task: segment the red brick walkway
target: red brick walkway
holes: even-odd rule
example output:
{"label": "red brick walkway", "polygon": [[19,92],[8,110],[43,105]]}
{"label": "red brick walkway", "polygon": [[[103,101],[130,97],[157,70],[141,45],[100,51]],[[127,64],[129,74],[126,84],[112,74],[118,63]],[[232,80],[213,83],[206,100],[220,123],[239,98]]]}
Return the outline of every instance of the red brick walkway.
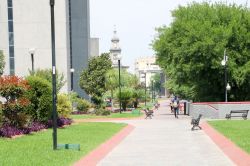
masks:
{"label": "red brick walkway", "polygon": [[134,126],[130,125],[127,125],[127,126],[114,136],[106,142],[104,143],[94,150],[80,160],[73,165],[75,166],[94,166],[103,158],[116,146],[134,129]]}
{"label": "red brick walkway", "polygon": [[205,121],[202,125],[201,124],[202,128],[205,132],[220,148],[237,166],[250,166],[250,155],[241,149],[232,142],[227,138],[218,132],[214,129],[206,122]]}

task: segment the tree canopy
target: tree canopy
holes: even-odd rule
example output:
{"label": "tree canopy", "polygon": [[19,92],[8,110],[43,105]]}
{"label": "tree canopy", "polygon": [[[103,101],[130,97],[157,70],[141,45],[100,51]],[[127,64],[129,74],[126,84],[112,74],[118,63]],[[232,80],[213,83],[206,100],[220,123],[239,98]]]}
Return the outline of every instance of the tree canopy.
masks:
{"label": "tree canopy", "polygon": [[91,95],[92,99],[93,102],[98,105],[102,102],[102,97],[106,90],[105,85],[105,76],[108,70],[112,69],[111,68],[112,63],[110,59],[110,55],[108,53],[104,53],[99,56],[91,58],[88,63],[88,68],[83,70],[81,74],[79,84],[82,89],[84,89],[87,94]]}
{"label": "tree canopy", "polygon": [[228,57],[227,67],[228,75],[228,81],[231,86],[231,91],[228,92],[229,97],[229,101],[242,101],[250,99],[250,38],[250,12],[248,8],[244,6],[238,6],[234,4],[230,5],[223,3],[217,3],[213,4],[206,2],[201,3],[192,3],[186,6],[180,6],[172,12],[173,20],[170,26],[164,26],[157,29],[158,33],[158,37],[153,42],[153,47],[157,56],[157,62],[164,70],[168,78],[167,87],[171,92],[185,98],[192,99],[196,101],[224,101],[224,93],[225,89],[224,76],[224,68],[221,64],[223,57],[223,53],[225,49]]}
{"label": "tree canopy", "polygon": [[0,50],[0,75],[4,74],[3,73],[4,67],[5,67],[5,63],[4,58],[3,51]]}

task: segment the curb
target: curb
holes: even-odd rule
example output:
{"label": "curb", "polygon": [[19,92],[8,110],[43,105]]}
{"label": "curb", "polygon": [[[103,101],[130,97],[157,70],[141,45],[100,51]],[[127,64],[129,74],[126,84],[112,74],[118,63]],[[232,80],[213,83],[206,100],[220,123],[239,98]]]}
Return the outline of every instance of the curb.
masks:
{"label": "curb", "polygon": [[134,129],[134,126],[133,126],[129,124],[119,132],[116,134],[111,138],[109,140],[102,144],[98,147],[85,156],[74,164],[74,166],[81,166],[85,165],[90,166],[94,166],[101,160],[115,147]]}
{"label": "curb", "polygon": [[223,135],[210,126],[207,122],[205,122],[201,124],[203,130],[215,143],[235,164],[239,166],[249,166],[250,164],[250,155],[241,149],[231,141]]}
{"label": "curb", "polygon": [[126,118],[101,118],[85,119],[74,119],[73,122],[74,123],[91,122],[108,122],[117,121],[122,120],[120,121],[125,120],[142,120],[146,117],[142,116],[139,116],[141,117]]}

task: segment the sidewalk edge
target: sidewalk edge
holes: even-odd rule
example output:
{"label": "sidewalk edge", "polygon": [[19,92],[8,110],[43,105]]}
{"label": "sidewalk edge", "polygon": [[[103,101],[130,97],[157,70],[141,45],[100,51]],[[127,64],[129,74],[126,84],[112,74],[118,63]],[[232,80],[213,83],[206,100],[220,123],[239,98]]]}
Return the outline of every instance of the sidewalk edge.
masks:
{"label": "sidewalk edge", "polygon": [[239,166],[249,166],[250,164],[250,155],[241,149],[231,141],[223,135],[217,131],[206,122],[203,122],[201,126],[204,131],[215,143],[235,164]]}
{"label": "sidewalk edge", "polygon": [[85,165],[90,166],[94,166],[101,160],[115,147],[134,129],[134,126],[133,126],[129,124],[125,127],[111,138],[92,151],[74,164],[74,166],[81,166]]}

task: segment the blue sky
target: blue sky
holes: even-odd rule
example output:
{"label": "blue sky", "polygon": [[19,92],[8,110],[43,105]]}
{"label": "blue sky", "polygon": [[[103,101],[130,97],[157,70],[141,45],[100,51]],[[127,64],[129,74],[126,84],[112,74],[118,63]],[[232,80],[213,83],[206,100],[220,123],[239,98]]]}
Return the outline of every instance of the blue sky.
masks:
{"label": "blue sky", "polygon": [[[136,58],[154,55],[154,52],[150,46],[150,44],[154,38],[156,33],[155,28],[164,25],[168,25],[172,22],[171,11],[175,9],[180,5],[182,6],[194,1],[188,0],[90,0],[90,33],[91,37],[98,37],[99,41],[100,53],[109,52],[111,44],[111,39],[113,35],[114,25],[116,25],[117,33],[120,39],[120,43],[122,50],[122,64],[130,66],[130,71],[134,71],[134,63]],[[223,2],[233,3],[240,4],[246,4],[247,0],[228,0]],[[203,0],[195,0],[195,2],[203,2]],[[210,0],[210,2],[219,2],[214,0]]]}

